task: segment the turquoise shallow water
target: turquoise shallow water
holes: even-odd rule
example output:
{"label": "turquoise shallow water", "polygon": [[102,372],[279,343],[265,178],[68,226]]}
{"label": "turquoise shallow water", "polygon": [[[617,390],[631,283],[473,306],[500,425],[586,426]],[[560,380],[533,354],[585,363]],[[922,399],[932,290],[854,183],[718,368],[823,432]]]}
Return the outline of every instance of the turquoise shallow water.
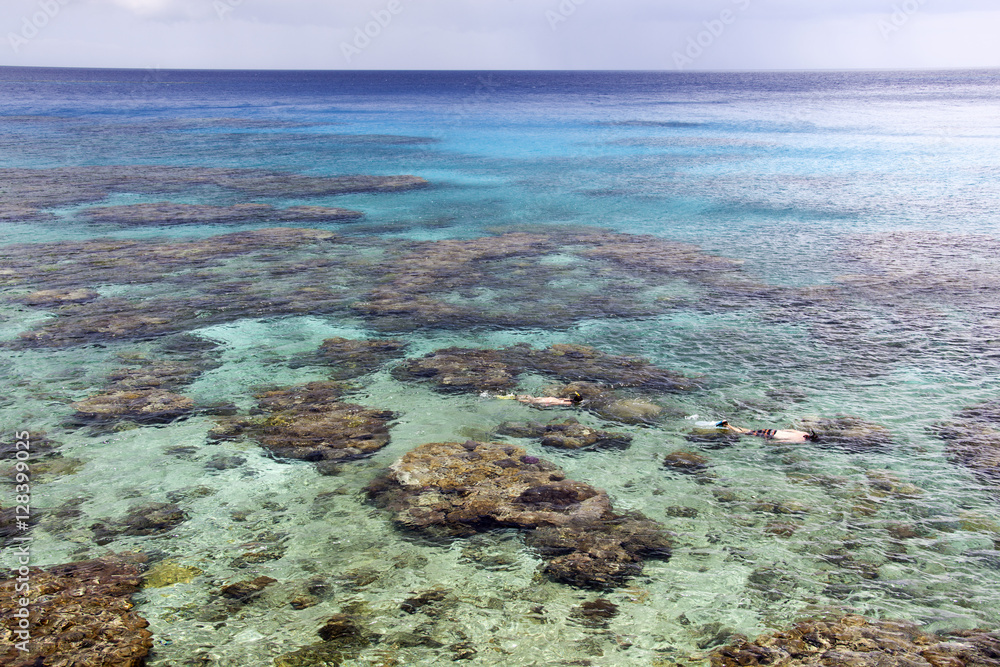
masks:
{"label": "turquoise shallow water", "polygon": [[[262,665],[317,640],[316,629],[335,612],[353,612],[382,638],[348,664],[447,665],[466,643],[469,664],[701,665],[708,651],[738,633],[753,636],[811,614],[849,612],[915,621],[932,630],[1000,626],[997,491],[951,458],[932,428],[968,406],[996,398],[1000,332],[999,91],[997,72],[729,75],[446,73],[157,73],[7,70],[0,108],[0,168],[79,168],[25,196],[5,170],[0,203],[11,208],[35,196],[42,218],[4,209],[0,331],[5,432],[27,430],[58,442],[60,457],[39,462],[32,493],[43,518],[33,532],[33,561],[42,566],[133,549],[201,572],[188,581],[141,591],[134,601],[155,635],[149,665]],[[443,394],[392,375],[393,362],[351,381],[350,401],[395,412],[389,446],[326,477],[310,462],[276,459],[252,441],[208,438],[217,418],[203,413],[173,423],[100,429],[72,423],[73,403],[96,393],[123,361],[164,357],[178,331],[136,338],[96,336],[57,346],[18,346],[20,336],[69,316],[65,306],[25,306],[27,291],[63,285],[84,242],[100,238],[138,241],[134,264],[107,272],[96,263],[72,282],[133,305],[207,294],[181,329],[206,345],[207,368],[180,392],[203,404],[227,403],[249,413],[256,390],[328,379],[329,368],[308,360],[326,338],[399,337],[411,358],[449,346],[586,344],[609,354],[634,355],[703,381],[697,391],[653,396],[665,413],[654,425],[622,425],[584,411],[538,410],[473,394]],[[488,440],[500,422],[569,417],[634,436],[629,449],[566,452],[512,439],[577,479],[607,490],[619,510],[640,510],[673,533],[674,555],[612,592],[583,591],[537,575],[542,561],[514,531],[440,542],[398,532],[388,515],[366,502],[362,490],[383,468],[422,442]],[[561,236],[541,259],[524,256],[469,264],[477,280],[437,295],[451,304],[494,317],[406,323],[367,315],[350,304],[412,269],[405,244],[474,240],[496,232],[579,233],[593,228],[696,245],[698,254],[740,262],[721,277],[649,264],[641,251],[627,268],[586,258]],[[55,198],[59,188],[86,180],[87,168],[123,165],[254,168],[316,176],[413,174],[429,180],[428,188],[388,193],[257,195],[190,182],[178,191],[113,191],[94,198]],[[366,213],[359,222],[289,225],[275,221],[131,226],[87,221],[89,207],[159,202],[222,205],[249,203],[343,207]],[[725,448],[686,439],[697,421],[724,419],[758,428],[846,414],[889,429],[892,446],[862,450],[744,440]],[[138,276],[159,242],[194,242],[274,226],[318,227],[338,233],[338,246],[279,249],[194,267],[190,254],[156,280]],[[137,503],[170,501],[189,518],[162,536],[119,535],[100,544],[91,526],[123,517]],[[314,311],[234,305],[246,289],[261,303],[300,288],[333,290],[345,303]],[[261,575],[278,580],[261,598],[233,612],[216,608],[220,585]],[[572,608],[600,596],[619,606],[605,628],[583,624]],[[691,476],[662,467],[665,453],[696,450],[710,461],[707,472]],[[428,613],[401,611],[403,600],[436,587],[447,593]],[[518,390],[540,394],[552,379],[526,374]],[[323,592],[308,609],[290,605],[320,581]],[[536,303],[550,316],[518,321]],[[247,551],[276,556],[247,563]]]}

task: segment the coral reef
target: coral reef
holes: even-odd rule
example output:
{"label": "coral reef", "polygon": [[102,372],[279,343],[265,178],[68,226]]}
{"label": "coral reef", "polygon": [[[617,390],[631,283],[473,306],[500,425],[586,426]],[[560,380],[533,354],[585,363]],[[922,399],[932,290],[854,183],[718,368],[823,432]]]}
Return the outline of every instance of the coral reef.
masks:
{"label": "coral reef", "polygon": [[[57,347],[120,339],[149,339],[242,318],[278,314],[324,312],[344,305],[347,298],[329,284],[343,284],[345,289],[358,280],[359,269],[352,263],[353,250],[338,243],[334,234],[319,230],[279,228],[249,231],[197,240],[168,241],[99,240],[28,245],[33,261],[9,256],[0,266],[0,285],[29,292],[11,295],[11,300],[34,301],[56,314],[37,329],[22,333],[18,340],[5,344],[10,347]],[[118,285],[127,280],[128,291],[138,291],[142,298],[123,296],[93,297],[93,286]],[[272,261],[276,251],[304,253],[303,263]],[[234,282],[230,260],[241,259],[240,282]]]}
{"label": "coral reef", "polygon": [[95,166],[42,169],[0,168],[0,180],[5,183],[3,216],[14,220],[19,212],[29,218],[45,214],[39,209],[102,201],[113,193],[161,194],[178,194],[209,188],[256,197],[279,197],[286,198],[324,196],[366,192],[393,192],[428,186],[427,180],[413,176],[370,176],[360,175],[331,177],[311,176],[254,169],[129,165],[125,166]]}
{"label": "coral reef", "polygon": [[95,542],[102,545],[110,543],[119,535],[144,536],[162,535],[169,532],[188,519],[187,513],[174,503],[153,502],[130,508],[126,516],[119,520],[109,520],[95,523],[90,526],[95,536]]}
{"label": "coral reef", "polygon": [[223,586],[220,590],[221,595],[225,597],[242,603],[246,603],[257,597],[270,585],[277,582],[276,579],[266,576],[261,576],[251,580],[246,580],[237,582]]}
{"label": "coral reef", "polygon": [[589,410],[607,420],[630,424],[649,424],[658,421],[665,412],[663,407],[645,398],[630,396],[624,396],[604,385],[578,381],[562,386],[549,387],[549,393],[559,398],[582,398],[577,407]]}
{"label": "coral reef", "polygon": [[994,400],[966,408],[958,412],[952,422],[934,425],[931,430],[947,442],[948,455],[953,462],[968,468],[981,483],[992,488],[995,492],[1000,493],[1000,401]]}
{"label": "coral reef", "polygon": [[126,419],[141,423],[168,423],[188,414],[194,409],[194,403],[192,399],[166,391],[151,389],[139,390],[108,391],[73,404],[78,419],[98,421],[111,421]]}
{"label": "coral reef", "polygon": [[192,382],[212,364],[203,360],[174,362],[138,358],[136,366],[121,368],[111,372],[108,377],[110,384],[100,393],[72,404],[76,411],[75,420],[83,422],[111,422],[125,419],[144,424],[167,423],[191,413],[195,407],[194,400],[174,392]]}
{"label": "coral reef", "polygon": [[588,628],[601,629],[607,628],[611,620],[619,614],[619,607],[609,600],[601,598],[594,600],[585,602],[571,610],[570,617],[576,619],[583,626]]}
{"label": "coral reef", "polygon": [[598,430],[581,424],[576,419],[568,419],[562,422],[552,422],[545,424],[534,422],[519,423],[511,422],[502,423],[498,428],[498,433],[507,436],[539,439],[542,445],[572,450],[591,447],[627,448],[633,437],[624,433]]}
{"label": "coral reef", "polygon": [[280,209],[267,204],[239,204],[228,206],[158,202],[157,203],[94,207],[85,210],[83,215],[92,222],[109,223],[126,226],[150,225],[159,227],[171,225],[270,222],[302,223],[309,222],[353,221],[363,217],[364,213],[340,208],[313,206],[296,206]]}
{"label": "coral reef", "polygon": [[[680,303],[644,298],[636,283],[646,288],[684,281],[720,289],[742,281],[737,278],[739,263],[700,252],[696,247],[658,239],[596,230],[554,229],[545,233],[509,230],[478,239],[455,239],[415,244],[393,264],[386,265],[380,285],[353,306],[384,330],[403,331],[426,326],[449,328],[480,325],[562,328],[584,317],[639,317],[667,311]],[[561,258],[558,262],[545,261],[554,256]],[[640,258],[656,256],[646,263]]]}
{"label": "coral reef", "polygon": [[809,620],[798,623],[790,629],[762,636],[752,641],[741,639],[730,645],[715,650],[711,656],[711,667],[742,667],[758,665],[784,665],[791,666],[843,665],[861,667],[1000,667],[1000,633],[962,631],[943,637],[927,635],[912,623],[900,621],[876,621],[857,616],[846,616],[836,620],[827,621]]}
{"label": "coral reef", "polygon": [[705,470],[708,466],[708,459],[698,453],[687,451],[675,451],[665,456],[663,465],[668,468],[687,473],[696,473]]}
{"label": "coral reef", "polygon": [[[981,304],[983,295],[1000,289],[1000,279],[996,270],[997,260],[1000,255],[1000,241],[994,236],[942,232],[927,230],[906,230],[863,235],[846,245],[844,253],[858,264],[863,273],[840,276],[838,281],[844,288],[877,302],[892,305],[925,301],[929,297],[939,301],[942,297],[957,308],[976,308]],[[970,259],[979,270],[969,271]]]}
{"label": "coral reef", "polygon": [[669,557],[669,544],[660,525],[639,514],[616,514],[606,493],[587,484],[566,479],[565,474],[553,464],[527,455],[524,449],[505,444],[468,441],[464,443],[428,443],[415,448],[394,463],[388,472],[371,483],[367,491],[380,507],[390,510],[400,526],[441,535],[466,536],[499,528],[517,528],[529,531],[526,541],[548,560],[544,571],[554,579],[580,586],[610,588],[641,572],[643,559]]}
{"label": "coral reef", "polygon": [[314,382],[303,386],[270,390],[257,395],[259,409],[267,416],[261,418],[241,419],[222,424],[215,432],[216,437],[233,437],[243,433],[253,438],[277,456],[312,461],[348,460],[368,455],[384,447],[390,440],[388,423],[394,416],[391,411],[375,410],[339,401],[345,387],[333,382]]}
{"label": "coral reef", "polygon": [[571,344],[556,344],[544,350],[528,350],[526,366],[532,371],[568,382],[583,381],[603,384],[613,387],[629,387],[652,391],[671,392],[692,390],[698,386],[696,381],[679,373],[659,368],[644,359],[606,354],[588,346]]}
{"label": "coral reef", "polygon": [[87,303],[100,297],[99,293],[95,290],[79,287],[78,288],[56,289],[39,290],[13,300],[29,306],[42,307],[56,307],[69,304]]}
{"label": "coral reef", "polygon": [[330,379],[335,380],[345,380],[361,376],[374,371],[389,361],[403,356],[407,343],[397,340],[352,340],[338,337],[324,340],[317,355],[320,362],[330,366]]}
{"label": "coral reef", "polygon": [[170,586],[179,583],[189,583],[204,572],[201,569],[193,566],[186,566],[172,559],[165,559],[151,566],[143,576],[142,583],[142,588],[160,588]]}
{"label": "coral reef", "polygon": [[[631,387],[657,391],[681,391],[693,389],[697,385],[693,380],[675,372],[659,368],[644,359],[606,354],[588,346],[560,344],[538,351],[525,343],[498,349],[445,348],[418,358],[410,359],[393,369],[393,375],[402,380],[433,382],[437,389],[445,391],[506,391],[516,387],[520,374],[533,372],[566,382],[584,381],[600,385],[604,391],[611,387]],[[594,389],[583,397],[594,399],[600,390]]]}
{"label": "coral reef", "polygon": [[321,665],[339,665],[358,656],[361,651],[381,638],[362,626],[359,618],[350,614],[338,613],[327,620],[317,633],[322,638],[323,642],[304,647],[294,652],[280,656],[274,660],[275,667],[311,667]]}
{"label": "coral reef", "polygon": [[[96,240],[15,245],[0,264],[0,285],[8,299],[45,309],[54,315],[6,347],[56,347],[122,339],[148,339],[244,318],[294,314],[361,313],[380,331],[407,331],[429,327],[441,328],[542,326],[561,329],[582,319],[602,316],[633,317],[663,313],[684,303],[659,300],[647,293],[666,282],[689,281],[721,290],[730,273],[701,270],[717,260],[694,251],[690,262],[678,254],[676,270],[659,273],[581,253],[628,242],[631,236],[609,233],[505,233],[469,240],[402,242],[370,237],[343,238],[323,230],[272,228],[191,240]],[[554,365],[563,371],[567,381],[583,378],[599,381],[616,361],[566,346],[549,350],[531,361],[541,369]],[[622,382],[631,386],[669,389],[688,380],[638,364]],[[574,257],[571,263],[547,261],[552,257]]]}
{"label": "coral reef", "polygon": [[869,422],[857,417],[843,415],[829,418],[811,417],[799,420],[798,428],[818,435],[817,446],[832,446],[852,452],[874,451],[887,449],[893,445],[893,438],[891,432],[883,426]]}
{"label": "coral reef", "polygon": [[[42,664],[53,667],[71,667],[77,665],[92,667],[141,667],[153,644],[147,621],[132,610],[131,595],[138,590],[141,558],[111,555],[100,559],[45,568],[30,568],[30,588],[22,593],[17,587],[17,578],[0,579],[0,591],[4,599],[10,601],[26,598],[29,603],[26,607],[5,604],[0,613],[0,630],[5,648],[0,655],[0,663],[14,667],[29,667]],[[27,609],[31,637],[26,643],[27,652],[17,647],[20,640],[16,633],[18,609]]]}
{"label": "coral reef", "polygon": [[[9,431],[4,434],[10,440],[0,441],[0,479],[6,482],[16,484],[24,484],[33,479],[37,480],[47,472],[71,473],[73,468],[79,463],[76,459],[63,458],[59,451],[60,443],[50,440],[44,433],[20,433]],[[12,538],[27,537],[34,527],[47,512],[33,505],[28,512],[10,503],[16,499],[12,493],[4,502],[0,502],[0,547],[6,546]],[[27,458],[21,459],[17,457],[18,452],[27,452]]]}
{"label": "coral reef", "polygon": [[510,352],[511,348],[498,350],[462,348],[445,348],[418,358],[410,359],[392,369],[392,375],[399,380],[432,382],[435,388],[442,391],[489,392],[505,392],[517,386],[519,374],[524,370],[519,364],[521,360],[517,350]]}
{"label": "coral reef", "polygon": [[[124,339],[147,339],[248,317],[302,314],[362,314],[374,329],[387,332],[478,327],[523,327],[566,328],[583,319],[659,315],[682,307],[715,313],[752,308],[765,323],[804,326],[816,343],[838,352],[824,356],[825,370],[864,376],[880,373],[907,358],[941,351],[925,342],[942,328],[939,289],[970,318],[968,334],[943,341],[958,359],[980,358],[994,364],[1000,327],[983,313],[992,280],[985,271],[967,271],[970,261],[988,266],[990,244],[972,237],[916,236],[918,251],[912,262],[894,253],[893,238],[873,238],[874,250],[854,247],[859,274],[842,277],[837,285],[791,288],[760,285],[743,275],[738,261],[706,254],[695,247],[655,238],[596,230],[555,228],[545,232],[501,231],[483,238],[412,242],[357,236],[346,239],[326,231],[278,228],[192,240],[99,240],[14,246],[0,265],[0,285],[7,300],[45,309],[53,315],[5,346],[24,347],[64,346]],[[561,368],[564,381],[583,380],[659,391],[681,389],[692,380],[669,376],[643,378],[642,366],[619,383],[603,376],[605,359],[588,357],[586,352],[565,350],[566,360],[551,350],[531,362],[544,374],[549,361]],[[240,182],[266,184],[270,179],[208,172],[194,179],[204,188]],[[931,260],[940,253],[963,257],[967,258],[939,271]],[[182,190],[183,170],[161,187]],[[103,286],[118,287],[127,274],[129,290],[116,289],[102,297]],[[91,191],[85,188],[69,197],[74,202]],[[882,254],[890,256],[889,269],[880,268]],[[97,201],[106,194],[103,185],[93,192]],[[273,261],[279,250],[284,261]]]}

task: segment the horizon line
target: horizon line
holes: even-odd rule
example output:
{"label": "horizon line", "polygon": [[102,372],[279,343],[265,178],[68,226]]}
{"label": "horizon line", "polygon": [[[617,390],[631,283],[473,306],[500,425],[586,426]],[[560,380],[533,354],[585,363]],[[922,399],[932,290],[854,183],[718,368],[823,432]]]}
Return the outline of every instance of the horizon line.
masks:
{"label": "horizon line", "polygon": [[790,69],[778,68],[752,69],[611,69],[551,69],[531,68],[509,69],[484,69],[472,68],[450,69],[437,68],[429,69],[414,68],[392,69],[302,68],[218,68],[210,67],[196,68],[92,66],[44,65],[18,65],[0,64],[0,69],[37,69],[115,71],[210,72],[246,72],[333,73],[337,72],[350,73],[454,73],[467,72],[518,73],[636,73],[704,74],[800,73],[901,72],[927,72],[1000,71],[1000,66],[929,67],[871,68],[818,68]]}

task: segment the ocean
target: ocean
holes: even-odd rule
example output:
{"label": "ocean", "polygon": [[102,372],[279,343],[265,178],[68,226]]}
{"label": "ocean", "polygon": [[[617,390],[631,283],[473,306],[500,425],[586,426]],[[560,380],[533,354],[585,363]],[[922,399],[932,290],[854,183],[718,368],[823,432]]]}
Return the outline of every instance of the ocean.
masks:
{"label": "ocean", "polygon": [[[45,446],[32,458],[32,564],[42,567],[137,550],[165,581],[145,583],[132,599],[154,635],[149,666],[301,664],[282,657],[320,641],[315,632],[334,614],[348,614],[366,634],[344,665],[699,665],[730,638],[778,630],[803,617],[847,614],[911,621],[930,631],[1000,627],[1000,528],[995,457],[1000,425],[986,408],[1000,387],[1000,90],[998,71],[717,73],[647,72],[258,72],[0,68],[0,371],[5,445],[26,431]],[[608,587],[576,586],[544,574],[546,558],[511,527],[448,538],[403,528],[365,489],[402,454],[429,442],[513,443],[608,494],[617,512],[641,512],[670,534],[670,559],[647,559],[640,573]],[[504,393],[552,394],[553,383],[592,379],[529,368],[496,390],[404,372],[410,361],[446,348],[508,350],[515,345],[638,358],[692,380],[675,391],[606,381],[616,396],[658,406],[652,418],[632,419],[585,406],[544,409],[494,397]],[[218,436],[221,424],[262,416],[261,391],[332,380],[343,382],[344,401],[391,413],[386,446],[328,467],[278,454],[250,434]],[[566,450],[498,432],[501,423],[570,420],[631,437],[629,446]],[[143,392],[153,387],[190,400],[172,415],[87,413],[80,405],[105,391]],[[401,352],[366,366],[317,357],[324,340],[398,340]],[[722,419],[747,428],[816,428],[821,438],[800,444],[729,436],[709,425]],[[222,586],[263,576],[276,580],[250,601],[223,604]],[[157,502],[184,519],[136,529],[135,510]],[[163,362],[185,366],[142,384],[123,372]],[[678,450],[702,457],[696,467],[664,465]],[[580,612],[597,599],[610,602],[605,618]],[[14,506],[14,485],[5,485],[0,508]]]}

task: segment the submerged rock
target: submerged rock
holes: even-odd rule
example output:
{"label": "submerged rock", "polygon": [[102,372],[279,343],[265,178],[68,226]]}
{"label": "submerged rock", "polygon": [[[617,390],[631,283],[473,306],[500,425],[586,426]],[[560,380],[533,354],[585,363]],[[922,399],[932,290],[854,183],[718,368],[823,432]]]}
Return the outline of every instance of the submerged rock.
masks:
{"label": "submerged rock", "polygon": [[409,614],[414,614],[420,611],[429,612],[425,608],[447,599],[449,595],[448,591],[438,588],[423,592],[407,599],[400,605],[400,609]]}
{"label": "submerged rock", "polygon": [[643,399],[628,398],[611,401],[605,404],[595,405],[596,412],[608,419],[628,424],[646,424],[654,422],[662,416],[664,411],[663,407]]}
{"label": "submerged rock", "polygon": [[45,307],[61,306],[67,304],[87,303],[100,297],[99,293],[94,290],[85,288],[69,288],[67,289],[57,289],[37,290],[15,300],[30,306]]}
{"label": "submerged rock", "polygon": [[109,391],[72,404],[77,413],[77,418],[101,422],[128,419],[136,422],[153,424],[170,422],[191,413],[194,407],[194,401],[184,396],[160,390],[150,390],[132,391]]}
{"label": "submerged rock", "polygon": [[818,446],[833,446],[853,452],[859,452],[886,449],[893,445],[893,434],[884,427],[853,416],[840,416],[828,418],[811,417],[800,420],[798,428],[816,434]]}
{"label": "submerged rock", "polygon": [[323,642],[304,647],[294,652],[282,655],[274,660],[275,667],[308,667],[327,666],[334,667],[354,659],[366,648],[379,639],[378,635],[369,631],[360,624],[361,619],[351,614],[338,613],[327,620],[317,633],[322,638]]}
{"label": "submerged rock", "polygon": [[314,206],[296,206],[280,209],[268,204],[238,204],[230,206],[220,206],[166,202],[95,207],[84,210],[83,215],[93,222],[110,223],[129,226],[150,225],[159,227],[171,225],[267,222],[317,222],[355,220],[362,218],[363,213],[346,209]]}
{"label": "submerged rock", "polygon": [[264,589],[277,581],[276,579],[266,576],[261,576],[251,580],[244,580],[223,586],[220,590],[221,595],[225,597],[241,603],[247,603],[258,597],[264,590]]}
{"label": "submerged rock", "polygon": [[971,632],[964,631],[941,637],[924,634],[915,624],[903,621],[869,620],[859,616],[846,616],[835,621],[808,620],[798,623],[788,630],[761,636],[752,641],[743,639],[714,651],[711,655],[711,667],[744,667],[758,665],[785,665],[792,666],[843,665],[861,667],[1000,667],[1000,633]]}
{"label": "submerged rock", "polygon": [[179,583],[188,583],[198,576],[203,574],[203,570],[193,566],[186,566],[172,559],[167,559],[152,565],[144,575],[142,581],[142,588],[160,588],[170,586]]}
{"label": "submerged rock", "polygon": [[563,386],[550,387],[549,393],[561,398],[570,398],[583,397],[578,406],[594,413],[606,420],[629,424],[650,424],[656,422],[665,412],[664,408],[645,398],[623,397],[616,391],[605,385],[588,382],[576,381]]}
{"label": "submerged rock", "polygon": [[980,482],[1000,493],[1000,400],[994,400],[966,408],[958,413],[952,422],[932,426],[932,431],[939,437],[947,442],[947,450],[949,457],[954,463],[967,467]]}
{"label": "submerged rock", "polygon": [[708,458],[694,452],[686,451],[676,451],[665,456],[663,466],[687,473],[694,473],[701,472],[708,467]]}
{"label": "submerged rock", "polygon": [[[474,239],[410,242],[372,237],[340,237],[328,231],[281,227],[241,232],[200,239],[96,240],[16,245],[0,263],[0,284],[34,295],[32,302],[54,314],[4,347],[57,347],[121,340],[151,339],[247,318],[297,314],[363,313],[376,329],[404,331],[425,328],[463,329],[471,326],[564,328],[586,318],[658,315],[678,305],[649,298],[648,290],[680,280],[709,283],[720,290],[725,273],[706,273],[701,265],[714,261],[696,251],[678,254],[676,271],[660,273],[588,253],[604,244],[629,243],[630,235],[588,232],[506,233]],[[554,363],[568,381],[581,378],[658,390],[681,390],[690,380],[633,364],[623,358],[596,357],[580,346],[555,346],[532,361],[544,374],[560,374],[546,367]],[[281,189],[295,181],[307,187],[330,184],[256,174],[222,174],[209,170],[194,177],[200,187]],[[153,169],[130,186],[168,193],[182,191],[192,173]],[[73,203],[106,199],[105,186],[119,188],[135,177],[127,174],[122,181],[100,184],[91,192],[63,192]],[[404,179],[381,179],[376,187],[411,187],[420,184]],[[346,179],[338,187],[370,187],[365,179]],[[62,184],[48,177],[44,183],[56,200]],[[296,217],[322,216],[321,209],[295,210]],[[226,217],[229,206],[200,212]]]}
{"label": "submerged rock", "polygon": [[7,507],[0,507],[0,546],[5,547],[9,544],[16,544],[13,539],[27,537],[29,533],[39,521],[41,517],[39,511],[33,508],[30,515],[26,515],[14,505]]}
{"label": "submerged rock", "polygon": [[527,540],[548,562],[544,571],[557,580],[577,585],[602,588],[616,586],[640,572],[644,558],[669,558],[669,544],[660,525],[639,514],[616,514],[607,493],[583,483],[567,480],[561,470],[549,462],[528,456],[522,448],[504,444],[471,442],[461,443],[429,443],[415,448],[394,463],[388,472],[368,485],[368,494],[379,506],[392,511],[398,524],[408,529],[423,530],[439,535],[466,536],[499,528],[517,528],[528,530]]}
{"label": "submerged rock", "polygon": [[573,344],[557,344],[543,350],[527,350],[527,367],[532,371],[568,382],[582,381],[603,384],[613,387],[629,387],[662,392],[687,391],[697,388],[698,384],[694,379],[686,377],[679,373],[660,368],[645,359],[634,357],[607,354],[588,346]]}
{"label": "submerged rock", "polygon": [[352,340],[338,337],[325,340],[319,350],[318,357],[321,362],[330,366],[330,379],[335,380],[345,380],[361,376],[374,371],[386,363],[403,355],[407,346],[405,342],[397,340]]}
{"label": "submerged rock", "polygon": [[583,318],[647,316],[669,310],[679,303],[643,298],[644,288],[682,281],[709,283],[720,289],[732,281],[739,263],[704,253],[694,246],[679,244],[653,237],[623,234],[593,229],[553,229],[541,234],[534,228],[527,231],[507,230],[481,238],[417,243],[393,265],[386,265],[383,284],[369,292],[354,308],[374,320],[376,325],[387,330],[408,330],[429,325],[449,328],[480,325],[561,328]]}
{"label": "submerged rock", "polygon": [[122,519],[116,520],[106,520],[95,523],[89,527],[94,533],[96,543],[102,545],[110,543],[119,535],[142,536],[152,536],[168,533],[188,519],[187,513],[176,504],[155,502],[132,507]]}
{"label": "submerged rock", "polygon": [[392,370],[393,376],[401,380],[429,382],[441,391],[486,392],[506,392],[517,386],[519,376],[524,370],[518,351],[510,352],[511,347],[500,350],[461,348],[453,347],[439,350],[416,359],[409,359]]}
{"label": "submerged rock", "polygon": [[205,361],[193,362],[177,362],[154,360],[143,360],[135,367],[125,367],[112,371],[108,376],[113,388],[124,390],[140,390],[151,389],[174,390],[187,386],[197,379],[200,374],[216,365]]}
{"label": "submerged rock", "polygon": [[632,436],[622,433],[598,430],[581,424],[576,419],[569,419],[562,422],[551,422],[547,424],[540,424],[533,422],[522,423],[506,422],[499,426],[498,434],[516,437],[526,437],[539,438],[542,445],[568,449],[579,449],[589,447],[604,447],[625,448],[629,446],[632,440]]}
{"label": "submerged rock", "polygon": [[195,408],[194,400],[173,392],[193,382],[205,369],[212,367],[209,362],[202,360],[197,361],[175,362],[143,359],[137,366],[121,368],[111,372],[108,377],[110,383],[103,392],[72,404],[78,421],[109,422],[125,420],[146,424],[167,423],[190,414]]}
{"label": "submerged rock", "polygon": [[[277,314],[326,312],[347,302],[341,287],[357,282],[364,273],[361,266],[352,266],[350,250],[329,231],[282,228],[271,228],[191,240],[96,240],[25,245],[21,248],[31,253],[34,263],[12,257],[1,262],[0,283],[35,290],[25,298],[57,315],[44,321],[39,328],[22,333],[18,339],[4,344],[8,347],[57,347],[117,339],[150,339],[243,318]],[[94,287],[111,285],[126,295],[100,297]],[[234,281],[230,259],[241,257],[240,281]],[[289,261],[274,262],[274,252],[285,253]],[[299,262],[292,261],[297,254],[312,256]],[[130,292],[138,290],[142,298],[130,298]]]}
{"label": "submerged rock", "polygon": [[261,418],[232,422],[225,427],[228,433],[244,433],[254,438],[277,456],[312,461],[347,460],[369,455],[385,446],[390,440],[388,422],[395,416],[391,411],[371,409],[339,401],[344,386],[331,382],[315,382],[302,386],[267,391],[257,395],[259,408],[268,416]]}
{"label": "submerged rock", "polygon": [[452,391],[499,392],[514,389],[522,372],[533,372],[566,382],[586,382],[608,387],[633,387],[661,391],[678,391],[692,389],[696,386],[694,381],[678,373],[659,368],[644,359],[606,354],[590,347],[579,345],[554,345],[542,350],[534,349],[524,343],[509,347],[496,349],[447,348],[410,360],[394,369],[394,376],[403,380],[432,382],[440,390]]}
{"label": "submerged rock", "polygon": [[611,620],[619,614],[619,607],[609,600],[602,598],[591,601],[585,602],[571,610],[570,616],[578,620],[584,627],[600,629],[607,628]]}
{"label": "submerged rock", "polygon": [[[139,556],[113,556],[46,568],[31,568],[28,576],[31,586],[25,591],[18,589],[17,579],[13,577],[0,580],[0,593],[6,602],[26,598],[29,604],[25,607],[5,603],[0,611],[0,625],[3,629],[5,649],[0,654],[0,663],[20,667],[43,665],[55,667],[82,665],[89,667],[141,667],[152,647],[152,634],[147,630],[148,622],[134,611],[130,598],[138,589],[140,577]],[[22,608],[27,610],[31,637],[22,645],[16,630],[20,621],[15,615]]]}
{"label": "submerged rock", "polygon": [[294,173],[266,171],[257,169],[138,165],[116,166],[88,166],[42,169],[0,168],[0,178],[5,184],[5,197],[18,202],[25,215],[41,209],[105,200],[112,193],[169,194],[190,192],[210,187],[260,197],[277,197],[288,198],[337,195],[350,193],[403,191],[428,185],[426,180],[413,176],[308,176]]}

